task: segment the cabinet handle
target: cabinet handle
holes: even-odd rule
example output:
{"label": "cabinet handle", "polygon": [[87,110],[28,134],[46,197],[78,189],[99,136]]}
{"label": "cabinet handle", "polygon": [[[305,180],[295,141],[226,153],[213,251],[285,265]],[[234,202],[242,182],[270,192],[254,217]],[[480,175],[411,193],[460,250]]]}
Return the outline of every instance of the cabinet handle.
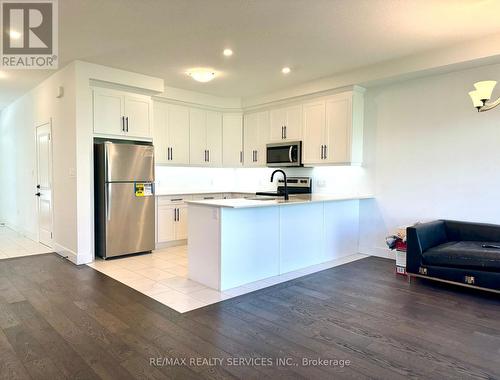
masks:
{"label": "cabinet handle", "polygon": [[177,212],[177,221],[180,221],[180,210],[178,207]]}
{"label": "cabinet handle", "polygon": [[174,198],[176,199],[171,199],[171,202],[176,202],[183,201],[183,198]]}
{"label": "cabinet handle", "polygon": [[324,158],[324,156],[323,149],[324,145],[321,145],[321,154],[320,152],[321,160],[325,159]]}
{"label": "cabinet handle", "polygon": [[281,129],[281,138],[284,139],[284,126],[282,126]]}
{"label": "cabinet handle", "polygon": [[255,162],[258,162],[258,150],[255,150]]}
{"label": "cabinet handle", "polygon": [[128,134],[129,130],[129,118],[127,117],[125,118],[126,122],[126,131]]}
{"label": "cabinet handle", "polygon": [[287,137],[287,126],[284,126],[284,139],[288,138]]}
{"label": "cabinet handle", "polygon": [[173,147],[170,147],[170,160],[173,160]]}
{"label": "cabinet handle", "polygon": [[243,163],[243,151],[240,151],[240,163]]}
{"label": "cabinet handle", "polygon": [[328,147],[326,144],[324,147],[324,159],[327,159],[328,156],[327,151],[328,153],[327,148]]}
{"label": "cabinet handle", "polygon": [[207,150],[208,163],[209,161],[210,163],[210,150]]}
{"label": "cabinet handle", "polygon": [[170,159],[170,147],[168,147],[167,150],[167,161],[171,160]]}
{"label": "cabinet handle", "polygon": [[121,118],[121,126],[122,132],[125,132],[125,118],[123,115]]}

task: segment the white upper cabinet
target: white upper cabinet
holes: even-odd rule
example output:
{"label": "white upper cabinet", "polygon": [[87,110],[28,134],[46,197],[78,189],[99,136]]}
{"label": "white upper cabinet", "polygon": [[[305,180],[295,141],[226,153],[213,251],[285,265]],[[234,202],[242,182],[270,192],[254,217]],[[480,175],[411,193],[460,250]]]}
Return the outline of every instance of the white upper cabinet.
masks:
{"label": "white upper cabinet", "polygon": [[207,111],[200,109],[191,108],[189,115],[190,143],[190,164],[200,166],[222,166],[222,113],[213,111]]}
{"label": "white upper cabinet", "polygon": [[325,136],[325,101],[317,101],[304,104],[303,109],[303,155],[302,159],[305,164],[321,162],[323,155]]}
{"label": "white upper cabinet", "polygon": [[143,138],[147,138],[151,137],[151,98],[146,96],[128,94],[124,96],[124,110],[126,135],[132,137]]}
{"label": "white upper cabinet", "polygon": [[266,145],[269,141],[270,137],[269,112],[265,111],[263,112],[258,112],[245,115],[244,120],[244,166],[249,167],[255,167],[266,166]]}
{"label": "white upper cabinet", "polygon": [[169,156],[168,133],[168,106],[166,103],[155,101],[153,104],[153,140],[155,152],[155,164],[164,164],[168,163]]}
{"label": "white upper cabinet", "polygon": [[363,126],[363,94],[357,91],[350,91],[315,100],[304,104],[303,131],[303,161],[305,165],[324,164],[360,164],[362,160]]}
{"label": "white upper cabinet", "polygon": [[222,142],[222,154],[223,152],[222,161],[224,167],[241,167],[243,164],[243,118],[241,113],[228,114],[223,114],[223,120],[222,125],[223,129],[222,134],[223,137]]}
{"label": "white upper cabinet", "polygon": [[153,125],[155,153],[155,162],[160,164],[181,165],[189,165],[189,108],[181,106],[168,104],[160,101],[155,101],[153,109],[154,122]]}
{"label": "white upper cabinet", "polygon": [[206,111],[199,109],[191,108],[189,112],[190,145],[190,164],[193,165],[202,166],[207,164],[206,133]]}
{"label": "white upper cabinet", "polygon": [[291,106],[282,108],[274,109],[270,111],[270,140],[274,142],[283,141],[292,141],[301,139],[302,119],[302,106],[300,105]]}
{"label": "white upper cabinet", "polygon": [[120,135],[124,134],[124,116],[123,94],[117,91],[104,89],[93,89],[93,114],[94,132],[109,135]]}
{"label": "white upper cabinet", "polygon": [[223,147],[222,146],[223,138],[223,134],[222,115],[220,112],[210,111],[206,111],[206,144],[208,164],[210,166],[218,167],[222,166]]}
{"label": "white upper cabinet", "polygon": [[175,105],[168,105],[168,145],[170,149],[169,154],[169,164],[185,165],[189,164],[189,141],[190,137],[189,118],[189,108],[187,107]]}
{"label": "white upper cabinet", "polygon": [[148,96],[101,88],[93,88],[93,111],[94,133],[98,134],[143,139],[151,139],[152,112],[151,98]]}

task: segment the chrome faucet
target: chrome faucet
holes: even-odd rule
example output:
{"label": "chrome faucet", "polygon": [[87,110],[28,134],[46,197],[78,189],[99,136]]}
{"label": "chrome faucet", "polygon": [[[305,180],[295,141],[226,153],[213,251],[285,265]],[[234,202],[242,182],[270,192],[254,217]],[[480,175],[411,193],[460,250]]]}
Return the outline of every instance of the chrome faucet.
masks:
{"label": "chrome faucet", "polygon": [[278,172],[282,173],[284,178],[284,198],[285,200],[289,200],[289,197],[287,183],[287,178],[286,174],[283,170],[279,169],[273,172],[271,176],[271,180],[269,181],[273,182],[274,175]]}

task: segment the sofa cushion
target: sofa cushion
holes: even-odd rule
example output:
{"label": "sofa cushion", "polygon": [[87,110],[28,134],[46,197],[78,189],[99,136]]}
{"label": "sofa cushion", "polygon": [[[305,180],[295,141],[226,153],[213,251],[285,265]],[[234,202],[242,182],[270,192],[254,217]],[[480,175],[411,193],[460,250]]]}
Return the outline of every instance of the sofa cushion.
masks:
{"label": "sofa cushion", "polygon": [[[481,247],[484,244],[494,244],[490,242],[464,241],[452,241],[434,247],[429,249],[422,254],[424,264],[429,265],[476,269],[488,271],[500,271],[500,249],[486,248]],[[496,245],[500,245],[500,241]]]}

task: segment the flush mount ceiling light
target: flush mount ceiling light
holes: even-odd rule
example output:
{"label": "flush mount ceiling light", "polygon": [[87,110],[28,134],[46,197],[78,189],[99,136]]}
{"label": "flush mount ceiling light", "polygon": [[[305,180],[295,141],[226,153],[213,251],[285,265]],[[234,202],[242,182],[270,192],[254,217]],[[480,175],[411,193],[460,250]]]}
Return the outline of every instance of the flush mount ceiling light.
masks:
{"label": "flush mount ceiling light", "polygon": [[281,71],[282,71],[283,74],[289,74],[291,71],[292,70],[288,67],[283,67]]}
{"label": "flush mount ceiling light", "polygon": [[214,79],[215,78],[217,74],[214,70],[206,68],[193,68],[195,69],[191,69],[186,72],[190,77],[199,82],[205,83],[210,81]]}
{"label": "flush mount ceiling light", "polygon": [[491,98],[492,93],[497,83],[496,81],[484,81],[478,82],[474,84],[475,90],[468,93],[471,98],[474,106],[479,112],[484,112],[492,109],[496,107],[500,104],[500,98],[493,102],[487,103]]}
{"label": "flush mount ceiling light", "polygon": [[229,57],[233,55],[233,51],[231,49],[227,48],[225,50],[224,48],[223,54],[224,56]]}

